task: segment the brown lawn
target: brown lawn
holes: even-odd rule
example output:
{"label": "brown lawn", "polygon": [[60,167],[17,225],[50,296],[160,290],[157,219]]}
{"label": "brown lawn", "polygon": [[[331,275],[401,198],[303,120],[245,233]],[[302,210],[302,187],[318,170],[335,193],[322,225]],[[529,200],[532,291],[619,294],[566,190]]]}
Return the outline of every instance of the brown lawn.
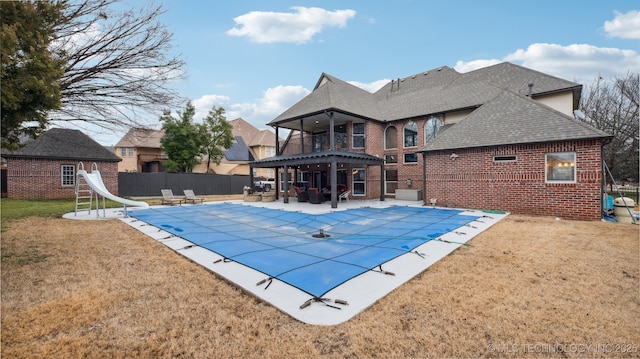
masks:
{"label": "brown lawn", "polygon": [[1,358],[231,358],[320,358],[529,357],[640,357],[639,244],[638,225],[597,222],[579,222],[511,215],[472,240],[473,247],[462,247],[346,323],[334,326],[313,326],[298,322],[119,221],[77,221],[61,219],[32,218],[11,222],[1,238],[2,263],[1,272]]}

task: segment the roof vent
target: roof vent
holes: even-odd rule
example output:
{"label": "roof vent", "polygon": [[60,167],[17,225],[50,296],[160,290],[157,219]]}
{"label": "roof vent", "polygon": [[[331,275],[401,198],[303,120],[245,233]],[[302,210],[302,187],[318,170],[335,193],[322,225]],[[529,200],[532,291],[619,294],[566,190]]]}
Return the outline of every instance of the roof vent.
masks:
{"label": "roof vent", "polygon": [[532,95],[532,89],[534,85],[533,83],[529,83],[528,86],[528,95],[526,96],[531,97]]}

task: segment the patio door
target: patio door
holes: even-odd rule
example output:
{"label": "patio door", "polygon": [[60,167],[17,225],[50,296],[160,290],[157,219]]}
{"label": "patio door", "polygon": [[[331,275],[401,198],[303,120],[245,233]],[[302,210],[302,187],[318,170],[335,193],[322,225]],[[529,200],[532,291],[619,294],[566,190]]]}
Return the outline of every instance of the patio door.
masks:
{"label": "patio door", "polygon": [[322,172],[316,171],[314,172],[313,173],[313,185],[312,183],[313,188],[316,188],[321,189],[322,187]]}

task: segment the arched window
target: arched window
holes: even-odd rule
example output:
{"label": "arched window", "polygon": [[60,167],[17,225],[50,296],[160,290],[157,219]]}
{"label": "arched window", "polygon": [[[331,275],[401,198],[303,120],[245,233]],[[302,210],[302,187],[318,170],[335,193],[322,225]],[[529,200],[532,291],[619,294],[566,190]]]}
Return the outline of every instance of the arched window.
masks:
{"label": "arched window", "polygon": [[441,126],[441,122],[438,118],[432,117],[425,123],[425,144],[431,141],[436,138],[438,132]]}
{"label": "arched window", "polygon": [[396,149],[397,147],[397,130],[395,126],[390,126],[386,128],[385,133],[385,149]]}
{"label": "arched window", "polygon": [[410,147],[414,147],[418,146],[418,128],[417,124],[413,121],[410,121],[405,125],[404,130],[404,146],[405,148]]}

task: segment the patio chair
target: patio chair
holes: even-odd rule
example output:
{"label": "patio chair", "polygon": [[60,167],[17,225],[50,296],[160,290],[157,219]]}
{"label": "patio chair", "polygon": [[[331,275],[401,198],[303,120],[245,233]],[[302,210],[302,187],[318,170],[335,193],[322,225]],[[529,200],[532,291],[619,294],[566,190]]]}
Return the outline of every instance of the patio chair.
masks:
{"label": "patio chair", "polygon": [[301,189],[301,188],[296,186],[295,188],[298,200],[298,202],[309,202],[309,196],[307,192],[302,190]]}
{"label": "patio chair", "polygon": [[320,204],[324,202],[324,195],[317,189],[319,188],[309,188],[307,192],[309,198],[309,202],[315,204]]}
{"label": "patio chair", "polygon": [[161,191],[163,196],[162,203],[162,205],[167,204],[173,205],[177,203],[177,204],[181,205],[183,201],[183,199],[175,197],[171,189],[162,189]]}
{"label": "patio chair", "polygon": [[342,192],[339,196],[339,200],[341,203],[342,199],[346,199],[348,203],[349,199],[349,195],[351,191],[349,190]]}
{"label": "patio chair", "polygon": [[198,201],[203,204],[204,198],[196,196],[193,190],[189,189],[190,190],[183,190],[185,197],[185,203],[188,202],[190,202],[194,204]]}

